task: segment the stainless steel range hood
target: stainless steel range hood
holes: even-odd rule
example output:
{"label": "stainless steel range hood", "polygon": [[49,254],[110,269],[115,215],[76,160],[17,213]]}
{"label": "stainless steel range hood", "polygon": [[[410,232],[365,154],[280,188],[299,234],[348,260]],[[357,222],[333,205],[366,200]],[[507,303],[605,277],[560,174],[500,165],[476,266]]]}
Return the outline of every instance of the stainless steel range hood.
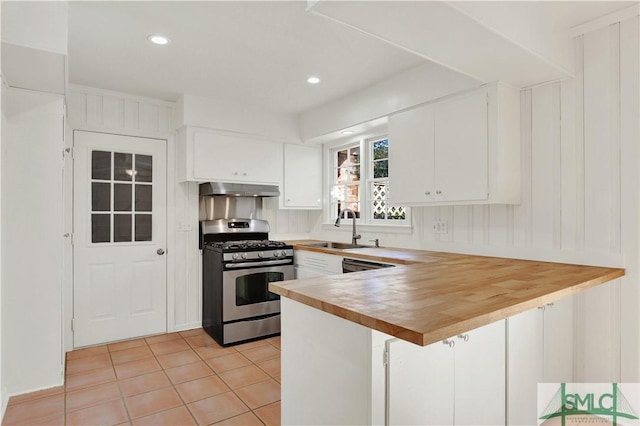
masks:
{"label": "stainless steel range hood", "polygon": [[200,184],[199,192],[201,196],[207,196],[218,195],[242,197],[276,197],[281,194],[277,185],[240,184],[236,183],[212,182],[208,182]]}

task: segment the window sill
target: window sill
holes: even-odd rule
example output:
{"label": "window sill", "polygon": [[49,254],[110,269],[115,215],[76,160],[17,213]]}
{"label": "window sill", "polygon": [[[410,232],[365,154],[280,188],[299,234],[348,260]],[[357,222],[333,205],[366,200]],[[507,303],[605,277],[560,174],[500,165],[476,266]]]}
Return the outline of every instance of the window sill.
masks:
{"label": "window sill", "polygon": [[[408,235],[412,234],[412,225],[408,224],[398,224],[394,225],[384,224],[356,224],[357,231],[384,233],[406,234]],[[341,231],[351,233],[352,231],[352,224],[350,220],[343,219],[340,227],[335,227],[333,223],[322,223],[322,231]]]}

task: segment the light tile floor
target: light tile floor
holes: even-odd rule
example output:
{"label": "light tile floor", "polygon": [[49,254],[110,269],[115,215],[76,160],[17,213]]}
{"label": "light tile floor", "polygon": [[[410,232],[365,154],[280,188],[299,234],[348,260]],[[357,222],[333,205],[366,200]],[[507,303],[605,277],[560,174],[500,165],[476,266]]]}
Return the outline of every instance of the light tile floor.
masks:
{"label": "light tile floor", "polygon": [[66,377],[65,386],[11,398],[1,425],[248,425],[280,425],[280,336],[226,348],[221,347],[200,328],[184,332],[165,334],[67,352]]}

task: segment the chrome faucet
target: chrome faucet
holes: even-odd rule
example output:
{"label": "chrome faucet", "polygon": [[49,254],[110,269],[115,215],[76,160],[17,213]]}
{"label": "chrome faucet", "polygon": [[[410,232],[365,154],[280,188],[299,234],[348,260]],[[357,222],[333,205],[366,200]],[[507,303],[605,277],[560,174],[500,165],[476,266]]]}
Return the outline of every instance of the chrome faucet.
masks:
{"label": "chrome faucet", "polygon": [[361,235],[357,234],[356,229],[356,215],[354,211],[350,209],[346,208],[339,212],[338,217],[334,225],[337,227],[340,227],[340,223],[341,219],[345,212],[347,213],[351,213],[353,221],[352,240],[352,245],[357,245],[357,240],[361,238]]}

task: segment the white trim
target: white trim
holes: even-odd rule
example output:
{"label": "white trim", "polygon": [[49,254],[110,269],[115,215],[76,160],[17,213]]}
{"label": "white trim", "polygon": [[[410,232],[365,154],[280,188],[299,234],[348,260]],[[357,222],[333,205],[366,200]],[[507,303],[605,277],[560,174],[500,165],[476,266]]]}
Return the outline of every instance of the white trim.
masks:
{"label": "white trim", "polygon": [[160,105],[168,106],[173,108],[177,108],[177,102],[172,100],[167,100],[149,97],[134,95],[122,92],[115,91],[74,84],[69,84],[68,89],[69,92],[84,93],[88,93],[96,95],[103,95],[119,97],[135,101],[142,101]]}
{"label": "white trim", "polygon": [[568,30],[569,36],[574,37],[598,30],[609,25],[640,15],[640,3],[639,3],[603,16],[573,27]]}

